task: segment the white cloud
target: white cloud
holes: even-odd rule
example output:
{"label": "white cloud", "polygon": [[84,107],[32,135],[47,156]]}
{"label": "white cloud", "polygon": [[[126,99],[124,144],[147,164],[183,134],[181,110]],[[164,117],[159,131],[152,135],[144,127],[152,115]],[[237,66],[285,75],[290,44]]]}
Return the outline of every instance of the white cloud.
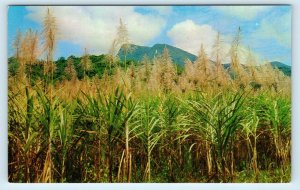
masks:
{"label": "white cloud", "polygon": [[[186,20],[176,24],[169,30],[167,34],[172,41],[174,46],[178,47],[195,55],[198,55],[201,45],[203,45],[207,54],[211,60],[215,61],[213,55],[212,57],[213,52],[213,48],[218,32],[209,25],[197,25],[194,21],[190,20]],[[232,36],[225,36],[221,35],[221,39],[222,43],[221,48],[221,55],[223,63],[229,63],[230,61],[229,51],[231,46]],[[239,54],[242,65],[246,63],[248,53],[248,49],[242,44],[240,44]],[[253,52],[253,56],[260,61],[260,56]]]}
{"label": "white cloud", "polygon": [[[119,19],[122,18],[128,29],[130,40],[131,38],[132,43],[139,44],[144,44],[159,35],[166,23],[165,19],[162,16],[149,14],[143,14],[135,12],[133,6],[98,6],[100,7],[92,6],[50,6],[51,9],[56,18],[60,36],[61,39],[80,45],[83,48],[88,48],[90,53],[106,53],[111,45],[112,41],[116,34],[116,29],[119,23]],[[42,23],[47,7],[43,6],[28,6],[27,9],[29,11],[28,18],[37,22]]]}
{"label": "white cloud", "polygon": [[269,17],[262,20],[260,26],[260,28],[253,34],[259,39],[257,40],[264,39],[274,39],[281,45],[288,48],[291,48],[291,16],[290,12],[283,15],[279,16],[277,16],[275,20],[273,17]]}
{"label": "white cloud", "polygon": [[173,41],[174,45],[196,55],[197,55],[201,44],[210,52],[211,51],[211,47],[217,34],[217,33],[211,26],[207,25],[197,25],[194,21],[190,20],[185,20],[185,21],[175,24],[167,33],[168,37]]}
{"label": "white cloud", "polygon": [[216,6],[212,8],[216,10],[217,10],[229,15],[238,17],[239,18],[245,20],[251,20],[255,18],[259,13],[269,10],[272,7],[268,6]]}
{"label": "white cloud", "polygon": [[[218,32],[213,29],[210,25],[199,25],[194,22],[195,21],[190,20],[186,20],[184,21],[176,24],[169,30],[167,34],[170,39],[171,39],[175,46],[185,50],[193,54],[198,55],[201,45],[202,43],[207,53],[209,56],[212,52],[214,43]],[[223,44],[224,48],[226,49],[225,52],[228,52],[230,47],[227,43]]]}

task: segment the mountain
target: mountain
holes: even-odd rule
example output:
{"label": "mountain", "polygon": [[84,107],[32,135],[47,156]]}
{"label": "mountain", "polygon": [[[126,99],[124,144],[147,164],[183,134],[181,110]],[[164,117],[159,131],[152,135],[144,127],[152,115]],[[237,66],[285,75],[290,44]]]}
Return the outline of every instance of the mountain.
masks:
{"label": "mountain", "polygon": [[[198,57],[181,49],[167,44],[155,44],[153,47],[135,45],[131,43],[129,48],[133,50],[129,54],[128,52],[126,59],[129,60],[138,61],[142,61],[142,60],[145,54],[146,55],[151,59],[155,58],[154,57],[162,54],[165,47],[169,50],[169,53],[171,58],[173,62],[181,66],[184,66],[184,63],[186,59],[190,59],[193,63],[197,58]],[[273,68],[277,68],[282,71],[285,75],[290,76],[291,76],[291,66],[285,64],[277,61],[272,61],[271,64]],[[118,55],[122,61],[123,59],[124,61],[125,57],[124,48],[123,47],[119,50]],[[222,65],[226,69],[230,69],[230,63],[227,63]],[[215,62],[211,61],[212,65]]]}
{"label": "mountain", "polygon": [[[274,61],[270,62],[273,68],[276,68],[283,72],[286,76],[291,76],[291,66],[285,64],[277,61]],[[230,71],[231,64],[229,63],[225,63],[227,64],[223,64],[223,66],[225,69],[229,69]],[[246,65],[244,65],[244,68],[246,68]]]}
{"label": "mountain", "polygon": [[290,76],[291,76],[291,66],[285,64],[277,61],[272,61],[271,64],[273,67],[274,68],[276,68],[282,71],[285,75]]}
{"label": "mountain", "polygon": [[[155,58],[154,57],[162,54],[165,47],[168,49],[171,58],[173,62],[179,65],[183,66],[186,59],[190,59],[191,61],[195,61],[197,57],[197,56],[194,55],[176,47],[166,44],[155,44],[155,45],[151,47],[134,45],[135,44],[130,44],[130,48],[133,50],[131,52],[127,54],[126,58],[127,60],[142,61],[142,60],[145,54],[146,55],[151,59]],[[124,61],[125,57],[124,48],[123,47],[119,50],[118,55],[122,61],[123,59]]]}

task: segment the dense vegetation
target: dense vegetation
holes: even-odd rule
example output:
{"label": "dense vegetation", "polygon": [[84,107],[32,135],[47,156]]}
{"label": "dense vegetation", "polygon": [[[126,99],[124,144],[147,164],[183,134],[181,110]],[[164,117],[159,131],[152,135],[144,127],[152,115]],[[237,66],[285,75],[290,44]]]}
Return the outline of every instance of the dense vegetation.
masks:
{"label": "dense vegetation", "polygon": [[23,38],[20,33],[15,42],[16,55],[9,60],[10,67],[9,86],[9,124],[9,181],[14,182],[288,182],[290,178],[291,117],[290,78],[269,63],[257,65],[249,52],[247,65],[243,66],[240,62],[238,53],[240,30],[232,44],[230,55],[231,61],[230,69],[224,69],[220,56],[220,40],[218,35],[216,42],[215,64],[211,64],[203,46],[194,62],[187,60],[181,71],[173,62],[166,47],[162,54],[150,59],[146,57],[139,63],[127,61],[126,51],[122,62],[115,55],[116,44],[126,45],[126,29],[121,21],[119,29],[123,35],[118,34],[109,54],[97,56],[89,55],[86,50],[81,58],[71,56],[66,60],[62,58],[56,61],[52,60],[55,43],[55,18],[48,9],[44,23],[43,37],[46,59],[38,60],[38,54],[33,53],[39,48],[34,46],[37,36],[30,30]]}

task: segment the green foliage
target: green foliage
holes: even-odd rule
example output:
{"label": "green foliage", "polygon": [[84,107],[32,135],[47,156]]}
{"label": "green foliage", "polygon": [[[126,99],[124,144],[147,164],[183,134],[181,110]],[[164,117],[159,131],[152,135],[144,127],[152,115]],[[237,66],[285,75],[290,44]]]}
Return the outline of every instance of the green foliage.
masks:
{"label": "green foliage", "polygon": [[67,65],[67,61],[64,57],[60,57],[55,63],[56,65],[56,69],[54,75],[54,79],[58,81],[61,81],[66,77],[65,68]]}
{"label": "green foliage", "polygon": [[10,57],[8,60],[8,69],[9,73],[11,76],[15,76],[17,73],[19,66],[19,64],[16,58],[14,57]]}

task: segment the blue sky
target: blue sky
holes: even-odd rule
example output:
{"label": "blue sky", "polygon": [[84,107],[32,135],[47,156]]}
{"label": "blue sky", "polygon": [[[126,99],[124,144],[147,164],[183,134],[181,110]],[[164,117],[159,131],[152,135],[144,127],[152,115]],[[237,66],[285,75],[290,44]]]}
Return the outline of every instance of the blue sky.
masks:
{"label": "blue sky", "polygon": [[[259,61],[267,60],[272,61],[277,60],[285,63],[291,65],[291,6],[285,6],[186,6],[159,6],[149,7],[145,6],[129,7],[108,7],[70,6],[50,7],[56,18],[57,24],[59,31],[59,38],[55,54],[55,59],[62,56],[66,57],[73,55],[79,56],[83,53],[83,49],[87,48],[91,54],[96,54],[107,53],[111,43],[116,35],[116,29],[119,23],[120,17],[125,22],[129,32],[129,36],[133,44],[151,46],[157,43],[166,43],[183,49],[197,55],[202,43],[208,55],[212,53],[212,47],[217,33],[219,31],[223,40],[224,50],[224,57],[226,57],[233,37],[236,33],[239,26],[241,27],[242,35],[242,43],[241,48],[244,55],[248,48],[250,48]],[[42,22],[47,7],[39,6],[10,6],[8,14],[8,41],[9,55],[13,55],[12,43],[18,29],[25,33],[27,29],[31,28],[37,30],[41,33],[42,29]],[[224,58],[225,63],[228,58]]]}

